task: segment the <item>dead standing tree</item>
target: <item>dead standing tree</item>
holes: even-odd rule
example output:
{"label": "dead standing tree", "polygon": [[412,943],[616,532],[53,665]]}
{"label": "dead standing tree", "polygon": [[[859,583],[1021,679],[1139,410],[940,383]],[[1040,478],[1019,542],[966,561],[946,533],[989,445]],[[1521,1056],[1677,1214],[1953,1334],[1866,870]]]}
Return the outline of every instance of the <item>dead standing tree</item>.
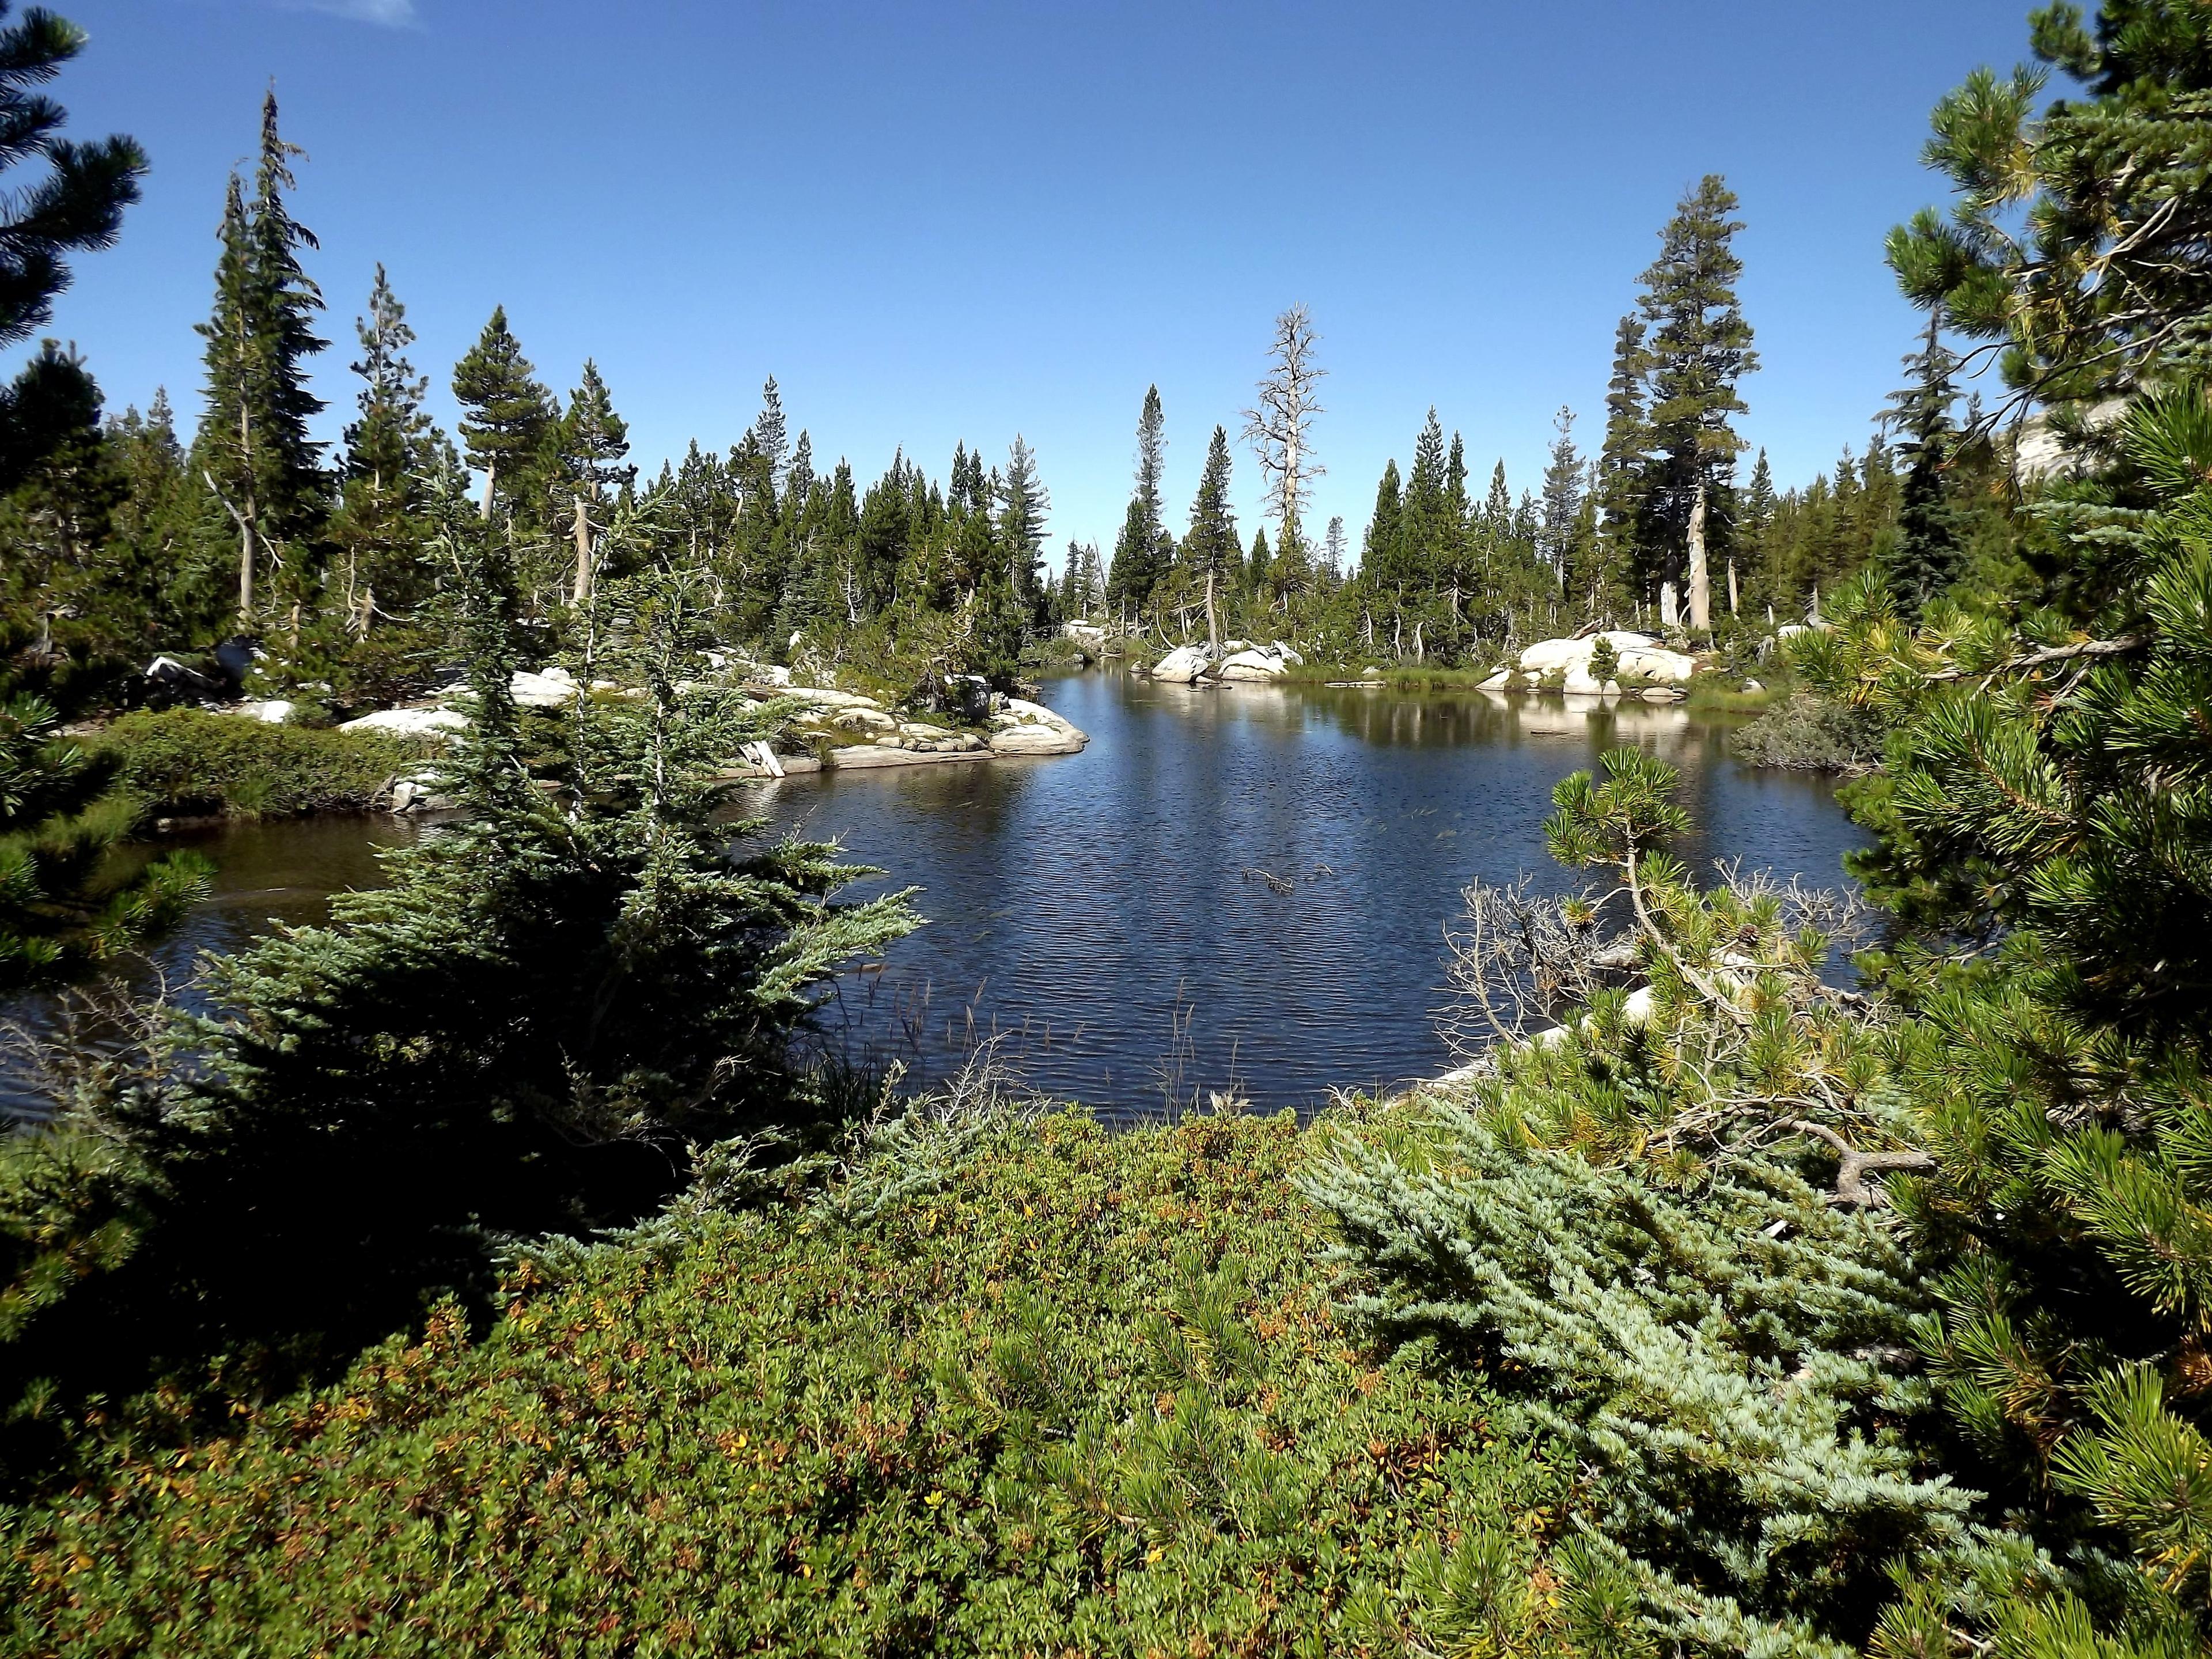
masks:
{"label": "dead standing tree", "polygon": [[1256,407],[1243,411],[1247,424],[1243,437],[1253,447],[1268,489],[1267,515],[1279,521],[1279,549],[1282,557],[1291,558],[1303,545],[1297,525],[1311,481],[1326,472],[1313,459],[1309,429],[1315,417],[1324,412],[1316,398],[1317,381],[1328,373],[1313,361],[1318,337],[1304,305],[1291,306],[1276,318],[1269,353],[1271,366],[1258,385]]}

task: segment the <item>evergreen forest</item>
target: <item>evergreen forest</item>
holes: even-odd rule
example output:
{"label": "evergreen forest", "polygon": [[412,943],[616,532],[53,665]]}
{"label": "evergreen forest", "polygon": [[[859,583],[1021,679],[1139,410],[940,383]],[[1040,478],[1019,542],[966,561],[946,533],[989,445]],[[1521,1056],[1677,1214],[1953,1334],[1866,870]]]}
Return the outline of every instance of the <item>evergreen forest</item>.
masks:
{"label": "evergreen forest", "polygon": [[[440,429],[405,307],[380,267],[341,337],[312,222],[314,177],[267,94],[254,149],[219,204],[200,386],[115,412],[89,353],[41,336],[78,265],[128,236],[151,161],[131,137],[62,137],[79,27],[0,4],[0,340],[28,354],[0,398],[0,1074],[15,1115],[0,1134],[0,1653],[1752,1656],[1786,1659],[2180,1659],[2212,1651],[2212,15],[2204,0],[2054,0],[2027,18],[2020,68],[1971,70],[1932,112],[1929,195],[1874,249],[1917,317],[1887,400],[1817,477],[1782,480],[1743,432],[1759,348],[1741,296],[1745,208],[1717,173],[1681,193],[1613,329],[1602,407],[1559,410],[1540,479],[1488,471],[1431,407],[1358,528],[1310,523],[1328,439],[1322,319],[1291,304],[1255,350],[1252,408],[1194,411],[1206,458],[1187,514],[1164,496],[1170,414],[1156,385],[1137,398],[1133,481],[1119,533],[1053,550],[1044,462],[1018,432],[861,480],[763,386],[749,426],[650,469],[593,360],[544,379],[498,299],[447,380],[459,421]],[[1094,661],[1132,675],[1264,643],[1287,682],[1562,699],[1523,652],[1577,646],[1595,688],[1741,715],[1744,763],[1830,770],[1858,835],[1844,870],[1791,877],[1699,861],[1705,793],[1634,731],[1519,811],[1547,867],[1468,886],[1440,946],[1448,1076],[1268,1115],[1234,1087],[1132,1128],[1030,1088],[995,1037],[926,1083],[837,1048],[827,1009],[932,916],[933,896],[815,834],[732,806],[732,780],[839,757],[805,711],[827,696],[903,744],[1022,718],[1046,672]],[[176,822],[363,810],[404,782],[451,810],[380,855],[380,878],[162,983],[146,955],[207,903],[218,871]],[[1631,672],[1635,653],[1686,662],[1681,691]],[[343,439],[317,439],[345,360]]]}

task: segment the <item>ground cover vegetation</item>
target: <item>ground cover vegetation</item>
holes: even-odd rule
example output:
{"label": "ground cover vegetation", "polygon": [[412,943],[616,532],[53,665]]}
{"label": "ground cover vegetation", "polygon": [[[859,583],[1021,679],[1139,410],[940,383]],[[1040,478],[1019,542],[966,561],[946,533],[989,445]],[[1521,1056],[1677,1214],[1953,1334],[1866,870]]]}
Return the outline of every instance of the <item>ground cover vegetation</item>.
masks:
{"label": "ground cover vegetation", "polygon": [[[0,1148],[0,1620],[26,1651],[270,1650],[1545,1653],[2166,1659],[2212,1646],[2212,279],[2203,247],[2212,15],[2176,0],[2036,12],[2033,70],[1973,76],[1937,109],[1929,155],[1955,194],[1892,236],[1888,260],[1929,321],[1899,413],[1850,560],[1773,592],[1822,616],[1778,647],[1820,705],[1784,705],[1882,766],[1849,788],[1874,843],[1854,864],[1877,910],[1737,870],[1697,875],[1669,851],[1689,826],[1669,768],[1632,749],[1559,786],[1546,838],[1584,889],[1471,886],[1445,962],[1468,1069],[1400,1103],[1351,1103],[1304,1129],[1232,1109],[1122,1137],[1010,1100],[987,1066],[935,1097],[809,1063],[808,988],[912,924],[902,898],[841,906],[836,854],[715,823],[710,763],[777,715],[705,684],[729,586],[643,514],[560,566],[518,527],[528,404],[496,331],[471,369],[479,493],[456,465],[425,470],[418,509],[476,720],[448,768],[470,818],[393,861],[392,885],[216,968],[210,1013],[47,1058],[56,1122]],[[1741,535],[1730,422],[1752,343],[1731,297],[1734,204],[1717,179],[1690,192],[1620,339],[1614,550],[1601,489],[1576,502],[1596,552],[1539,572],[1620,570],[1628,605],[1674,596],[1728,647],[1721,594]],[[1091,614],[1218,633],[1376,588],[1261,586],[1226,516],[1227,428],[1210,445],[1200,569],[1157,525],[1162,409],[1140,416],[1139,496]],[[1290,312],[1248,423],[1281,550],[1301,553],[1320,376],[1311,319]],[[510,670],[550,628],[644,695],[574,701],[557,799],[530,779]],[[2014,498],[2002,434],[1950,390],[1978,362],[2040,421],[2051,459]],[[1482,589],[1406,586],[1414,660],[1482,632]],[[1395,505],[1418,526],[1465,483],[1433,421]],[[9,775],[78,774],[27,706]],[[284,498],[242,468],[241,579]],[[1767,521],[1835,526],[1842,476]]]}

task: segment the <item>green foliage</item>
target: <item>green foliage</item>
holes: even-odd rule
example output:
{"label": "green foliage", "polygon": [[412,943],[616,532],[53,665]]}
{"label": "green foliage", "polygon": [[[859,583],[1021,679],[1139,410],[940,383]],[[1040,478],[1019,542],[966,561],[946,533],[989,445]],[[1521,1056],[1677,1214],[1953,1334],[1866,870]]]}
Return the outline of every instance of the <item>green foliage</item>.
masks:
{"label": "green foliage", "polygon": [[617,657],[647,690],[643,700],[579,701],[570,745],[577,789],[567,811],[553,807],[523,772],[510,687],[513,593],[504,544],[456,491],[436,501],[447,555],[465,574],[474,723],[447,769],[471,813],[443,833],[392,855],[386,887],[337,897],[329,927],[283,929],[208,969],[208,1011],[186,1024],[182,1051],[149,1080],[68,1105],[62,1124],[106,1136],[142,1171],[150,1244],[121,1273],[88,1286],[77,1319],[111,1335],[44,1361],[65,1402],[170,1382],[186,1402],[212,1384],[219,1399],[294,1376],[417,1319],[435,1294],[484,1295],[502,1255],[524,1238],[625,1225],[659,1209],[720,1143],[770,1127],[815,1127],[837,1107],[814,1076],[802,1042],[821,982],[915,925],[903,893],[845,904],[834,895],[860,871],[815,843],[757,844],[760,824],[720,823],[706,767],[770,731],[778,712],[704,689],[696,595],[684,580],[654,572],[608,590],[629,626]]}
{"label": "green foliage", "polygon": [[100,731],[94,746],[112,765],[117,784],[143,802],[146,814],[179,817],[217,814],[275,817],[315,812],[367,810],[397,775],[421,767],[445,750],[442,739],[410,739],[379,732],[315,729],[187,709],[127,714]]}
{"label": "green foliage", "polygon": [[1732,734],[1730,746],[1736,757],[1753,766],[1849,775],[1863,774],[1881,763],[1886,729],[1879,714],[1867,708],[1800,690]]}
{"label": "green foliage", "polygon": [[59,736],[54,709],[37,698],[19,696],[0,707],[0,984],[13,986],[56,976],[116,954],[173,924],[206,890],[210,867],[194,854],[179,854],[134,867],[118,851],[140,817],[140,799],[126,787],[117,787],[113,761]]}
{"label": "green foliage", "polygon": [[[1211,1118],[1118,1135],[1076,1114],[972,1124],[933,1181],[848,1221],[830,1192],[702,1218],[672,1252],[609,1244],[551,1268],[524,1261],[502,1319],[480,1339],[444,1309],[419,1342],[378,1347],[325,1388],[273,1402],[185,1450],[118,1426],[77,1486],[17,1510],[0,1541],[0,1644],[76,1656],[136,1651],[307,1653],[352,1640],[393,1655],[495,1648],[860,1653],[1162,1652],[1645,1652],[1612,1564],[1578,1543],[1547,1559],[1572,1473],[1528,1438],[1502,1435],[1484,1384],[1352,1343],[1331,1316],[1315,1218],[1291,1187],[1312,1140],[1289,1119]],[[878,1149],[850,1177],[909,1154]]]}
{"label": "green foliage", "polygon": [[[41,8],[33,8],[0,31],[0,126],[8,135],[6,166],[35,159],[51,171],[9,191],[7,211],[0,222],[0,344],[19,342],[52,318],[52,301],[70,283],[68,254],[108,247],[118,235],[123,212],[137,201],[148,160],[133,140],[118,135],[85,144],[58,137],[67,113],[35,88],[52,81],[82,50],[88,39],[81,27]],[[0,21],[10,8],[0,5]]]}

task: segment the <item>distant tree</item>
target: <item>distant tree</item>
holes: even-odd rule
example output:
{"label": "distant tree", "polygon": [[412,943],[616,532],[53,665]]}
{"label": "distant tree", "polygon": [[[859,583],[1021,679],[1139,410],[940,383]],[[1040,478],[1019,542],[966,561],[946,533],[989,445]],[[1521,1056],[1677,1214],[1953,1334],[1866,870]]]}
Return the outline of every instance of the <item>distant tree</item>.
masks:
{"label": "distant tree", "polygon": [[1402,501],[1403,580],[1426,587],[1435,584],[1447,565],[1454,526],[1446,480],[1447,456],[1443,434],[1435,410],[1432,405],[1414,444],[1413,466],[1406,482]]}
{"label": "distant tree", "polygon": [[1317,399],[1317,381],[1328,373],[1314,359],[1318,337],[1304,306],[1297,304],[1278,315],[1269,350],[1270,368],[1259,383],[1256,406],[1245,411],[1244,440],[1254,447],[1267,490],[1267,516],[1275,519],[1285,543],[1299,541],[1298,521],[1312,482],[1326,471],[1314,459],[1310,430],[1314,419],[1324,412]]}
{"label": "distant tree", "polygon": [[436,462],[441,441],[424,406],[428,384],[404,355],[416,338],[380,263],[365,316],[356,320],[361,356],[350,368],[363,383],[356,398],[357,416],[345,429],[340,506],[331,526],[331,539],[343,555],[343,624],[357,639],[368,634],[381,605],[387,614],[413,603],[428,522],[423,519],[424,476]]}
{"label": "distant tree", "polygon": [[124,567],[109,544],[112,515],[125,498],[130,483],[101,425],[100,390],[77,356],[49,339],[4,390],[7,403],[25,417],[15,430],[22,438],[36,437],[35,453],[15,456],[16,485],[0,500],[0,600],[15,629],[28,627],[28,666],[49,687],[88,665],[120,666],[115,660],[143,647],[152,598],[145,570]]}
{"label": "distant tree", "polygon": [[1607,424],[1594,492],[1599,501],[1601,556],[1590,573],[1588,598],[1593,613],[1605,609],[1605,596],[1624,592],[1638,558],[1650,436],[1644,388],[1649,366],[1644,324],[1631,314],[1620,319],[1606,402]]}
{"label": "distant tree", "polygon": [[1554,418],[1555,436],[1543,482],[1542,520],[1540,539],[1540,556],[1564,592],[1570,562],[1570,549],[1582,507],[1584,467],[1571,435],[1575,416],[1571,409],[1562,407]]}
{"label": "distant tree", "polygon": [[1950,467],[1958,437],[1952,414],[1957,401],[1955,374],[1959,360],[1942,343],[1941,305],[1931,307],[1923,348],[1904,360],[1911,382],[1893,397],[1890,417],[1904,435],[1899,449],[1907,465],[1887,565],[1888,586],[1902,617],[1917,623],[1927,605],[1950,587],[1964,564],[1962,525],[1950,479]]}
{"label": "distant tree", "polygon": [[296,605],[312,573],[302,546],[320,527],[325,508],[321,443],[309,437],[309,422],[325,405],[308,391],[306,361],[328,343],[313,332],[313,318],[324,307],[320,292],[300,264],[301,251],[317,246],[313,235],[291,217],[283,192],[296,185],[290,162],[304,153],[281,137],[274,91],[264,96],[256,185],[250,208],[234,174],[226,200],[213,315],[198,330],[206,342],[207,404],[195,452],[195,465],[236,526],[240,539],[237,611],[240,627],[252,627],[256,615],[255,571],[263,554],[289,574]]}
{"label": "distant tree", "polygon": [[1154,590],[1167,573],[1158,554],[1163,530],[1162,480],[1164,476],[1165,439],[1163,406],[1156,385],[1149,387],[1139,415],[1134,485],[1121,531],[1117,538],[1108,580],[1109,598],[1139,609],[1150,602]]}
{"label": "distant tree", "polygon": [[453,392],[464,410],[458,429],[471,467],[483,476],[483,510],[488,518],[500,502],[514,503],[526,499],[528,475],[541,463],[560,410],[551,393],[537,380],[501,306],[495,308],[475,345],[457,364],[453,375]]}
{"label": "distant tree", "polygon": [[1662,253],[1641,277],[1650,379],[1649,448],[1654,464],[1642,516],[1648,568],[1657,580],[1686,581],[1689,626],[1701,629],[1711,627],[1710,550],[1715,501],[1729,489],[1735,455],[1744,447],[1730,421],[1747,409],[1737,393],[1738,380],[1758,368],[1750,330],[1735,291],[1743,267],[1731,244],[1743,223],[1733,216],[1739,203],[1719,174],[1708,174],[1684,197],[1662,234]]}
{"label": "distant tree", "polygon": [[1042,592],[1042,550],[1051,501],[1037,471],[1034,453],[1018,434],[1010,449],[1007,470],[995,493],[1000,503],[998,526],[1000,544],[1006,556],[1009,588],[1016,603],[1024,608],[1034,606]]}
{"label": "distant tree", "polygon": [[1223,589],[1237,585],[1242,553],[1231,500],[1231,463],[1225,428],[1218,424],[1212,430],[1184,543],[1184,558],[1194,580],[1203,586],[1210,642],[1218,649],[1222,637],[1218,619],[1218,596]]}
{"label": "distant tree", "polygon": [[1389,460],[1377,488],[1376,501],[1364,538],[1360,570],[1363,583],[1374,592],[1405,583],[1408,578],[1402,526],[1403,508],[1401,474],[1395,459]]}
{"label": "distant tree", "polygon": [[616,412],[609,392],[592,360],[586,359],[581,378],[552,434],[555,463],[549,487],[553,522],[567,516],[576,556],[569,588],[572,602],[580,605],[590,595],[598,563],[591,514],[603,510],[611,496],[633,485],[637,466],[623,464],[629,449],[628,425]]}
{"label": "distant tree", "polygon": [[1327,585],[1334,586],[1342,580],[1346,574],[1347,550],[1344,521],[1341,514],[1330,518],[1324,542],[1319,573]]}
{"label": "distant tree", "polygon": [[780,491],[785,487],[787,470],[790,461],[786,419],[776,380],[771,374],[763,386],[762,407],[749,433],[757,451],[765,464],[770,489]]}

